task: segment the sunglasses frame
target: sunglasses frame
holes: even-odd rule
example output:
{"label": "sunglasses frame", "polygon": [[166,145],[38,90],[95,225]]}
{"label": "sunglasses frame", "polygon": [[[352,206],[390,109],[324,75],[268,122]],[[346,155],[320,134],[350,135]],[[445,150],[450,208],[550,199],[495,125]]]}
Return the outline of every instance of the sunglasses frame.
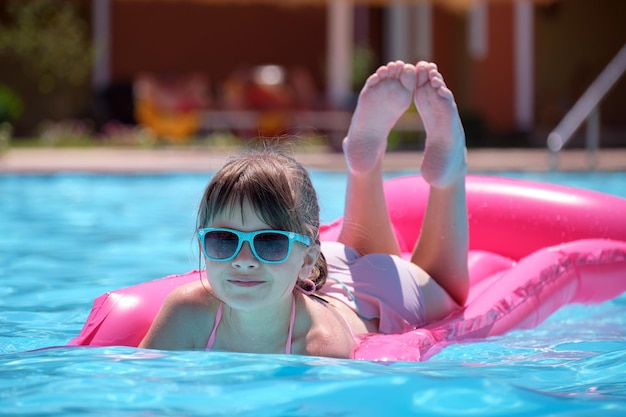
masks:
{"label": "sunglasses frame", "polygon": [[[293,232],[278,230],[266,229],[248,232],[240,231],[235,229],[225,228],[204,228],[196,230],[198,237],[204,256],[208,259],[213,261],[222,262],[232,261],[241,251],[244,242],[248,242],[251,251],[257,260],[269,264],[277,264],[285,262],[289,258],[292,248],[293,242],[299,242],[307,246],[311,246],[311,238],[307,236]],[[266,260],[259,256],[254,245],[254,239],[257,235],[266,233],[274,233],[282,235],[288,238],[288,243],[287,254],[283,259],[274,261]],[[205,237],[209,232],[228,232],[232,233],[238,237],[238,245],[232,256],[225,258],[215,258],[208,255],[205,246]]]}

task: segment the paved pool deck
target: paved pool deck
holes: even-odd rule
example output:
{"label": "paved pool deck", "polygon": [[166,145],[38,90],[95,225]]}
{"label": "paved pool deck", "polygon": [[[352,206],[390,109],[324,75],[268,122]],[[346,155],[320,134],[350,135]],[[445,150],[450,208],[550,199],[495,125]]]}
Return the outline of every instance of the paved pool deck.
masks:
{"label": "paved pool deck", "polygon": [[[131,149],[123,148],[13,148],[0,155],[0,173],[49,173],[72,172],[119,173],[207,172],[214,172],[230,157],[237,155],[242,150],[235,148],[211,149],[207,148]],[[547,171],[551,169],[549,152],[544,149],[481,149],[468,150],[468,172],[527,171]],[[341,171],[346,169],[343,154],[316,149],[294,150],[295,157],[310,169]],[[422,156],[422,152],[408,151],[387,152],[384,163],[385,171],[417,170]],[[607,171],[626,171],[626,148],[609,148],[598,151],[596,158],[595,169]],[[563,150],[558,157],[558,169],[564,171],[586,171],[590,169],[588,153],[583,149]]]}

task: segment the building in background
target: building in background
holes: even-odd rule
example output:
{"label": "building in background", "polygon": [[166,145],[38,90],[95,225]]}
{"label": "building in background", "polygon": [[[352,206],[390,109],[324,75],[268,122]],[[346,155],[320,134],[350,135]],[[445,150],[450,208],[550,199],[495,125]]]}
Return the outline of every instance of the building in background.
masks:
{"label": "building in background", "polygon": [[[288,2],[259,1],[225,2],[206,0],[93,0],[81,3],[90,21],[97,56],[89,89],[98,104],[96,113],[102,119],[116,118],[126,122],[134,121],[136,81],[147,74],[160,80],[162,85],[173,85],[188,77],[201,80],[206,92],[202,105],[208,110],[237,105],[237,89],[250,82],[250,74],[256,69],[270,65],[280,67],[289,90],[287,97],[289,106],[310,109],[350,109],[365,75],[389,60],[400,59],[412,62],[422,59],[436,61],[457,98],[470,146],[544,146],[548,134],[625,43],[626,2],[619,0],[541,0],[499,0],[485,1],[439,0],[415,2],[358,2],[354,5],[345,0]],[[626,79],[621,79],[602,103],[603,145],[626,145]]]}

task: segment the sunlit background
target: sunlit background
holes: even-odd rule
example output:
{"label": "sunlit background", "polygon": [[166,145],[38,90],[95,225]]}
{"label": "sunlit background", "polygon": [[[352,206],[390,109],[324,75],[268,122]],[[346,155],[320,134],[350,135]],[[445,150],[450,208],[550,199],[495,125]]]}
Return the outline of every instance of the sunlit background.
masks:
{"label": "sunlit background", "polygon": [[[412,63],[422,59],[436,61],[457,98],[470,147],[546,147],[548,137],[626,44],[626,2],[619,0],[476,0],[386,1],[260,0],[252,1],[186,0],[0,0],[0,117],[3,146],[38,145],[56,146],[99,145],[211,144],[226,141],[244,141],[252,137],[308,135],[316,137],[327,146],[336,148],[347,127],[357,94],[366,76],[380,65],[398,58]],[[626,59],[621,59],[621,71],[590,107],[600,109],[578,116],[577,127],[590,120],[599,126],[602,147],[626,146],[626,81],[620,78]],[[423,134],[418,114],[409,110],[394,133],[389,144],[399,149],[421,149]],[[584,129],[576,129],[568,146],[581,146],[588,135]]]}

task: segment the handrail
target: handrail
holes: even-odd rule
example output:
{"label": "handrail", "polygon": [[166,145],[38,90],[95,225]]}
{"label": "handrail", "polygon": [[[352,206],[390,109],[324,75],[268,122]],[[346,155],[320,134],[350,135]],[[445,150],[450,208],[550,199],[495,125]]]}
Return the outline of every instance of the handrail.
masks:
{"label": "handrail", "polygon": [[626,70],[626,43],[607,66],[587,89],[558,125],[549,135],[547,141],[547,146],[550,152],[552,169],[556,169],[557,164],[556,155],[572,137],[584,121],[588,119],[587,140],[587,147],[590,152],[591,165],[595,165],[595,156],[599,143],[599,113],[598,106],[600,102],[617,82]]}

